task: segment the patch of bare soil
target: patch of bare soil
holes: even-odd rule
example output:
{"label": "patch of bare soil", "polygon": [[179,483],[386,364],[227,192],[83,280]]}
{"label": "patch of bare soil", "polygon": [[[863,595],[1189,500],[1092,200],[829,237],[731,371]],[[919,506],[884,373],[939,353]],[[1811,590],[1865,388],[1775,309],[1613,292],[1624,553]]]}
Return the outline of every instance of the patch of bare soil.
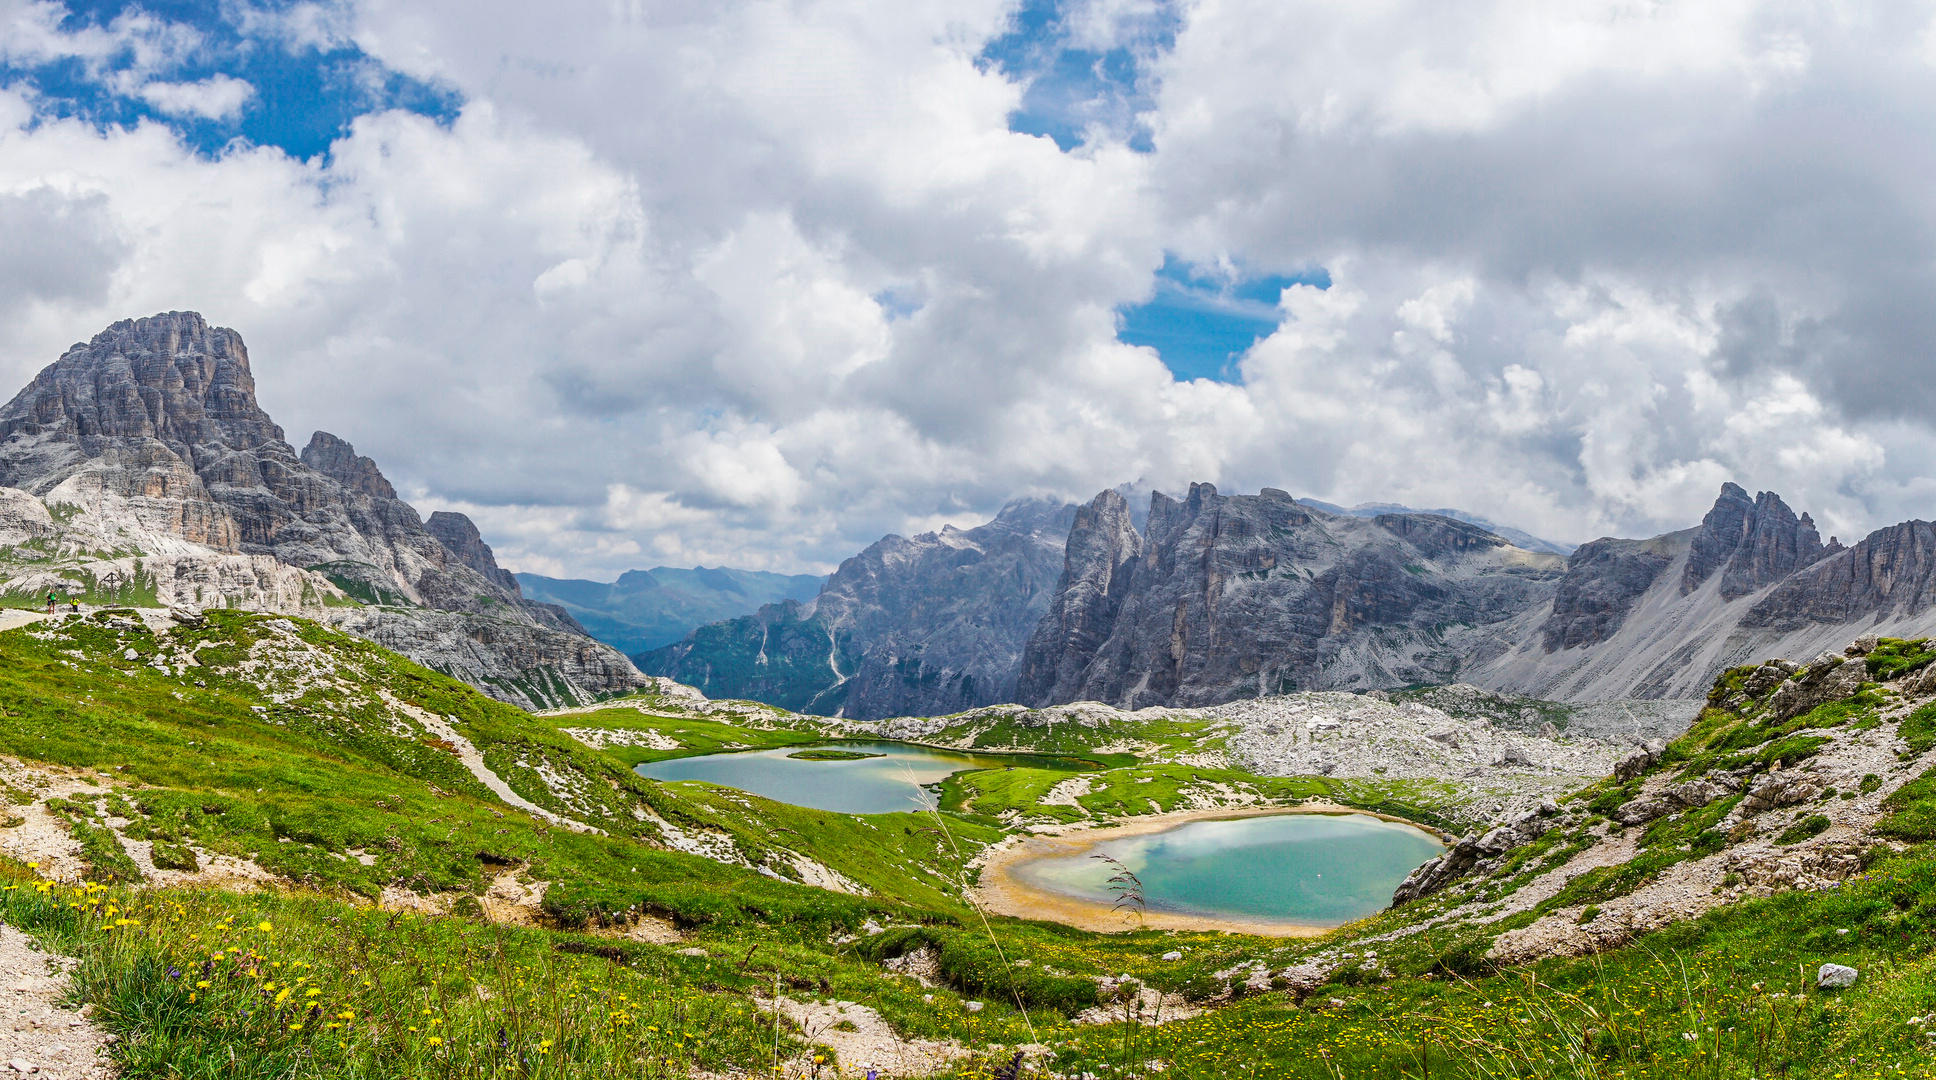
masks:
{"label": "patch of bare soil", "polygon": [[[621,927],[593,930],[598,935],[654,944],[669,945],[684,943],[686,936],[670,921],[656,916],[642,915],[630,924]],[[704,955],[702,951],[695,955]]]}
{"label": "patch of bare soil", "polygon": [[1137,1023],[1152,1026],[1192,1018],[1205,1013],[1205,1008],[1187,1002],[1178,994],[1161,992],[1135,980],[1119,980],[1109,976],[1098,980],[1102,1003],[1078,1014],[1073,1021],[1077,1024]]}
{"label": "patch of bare soil", "polygon": [[[917,1077],[939,1072],[956,1059],[969,1056],[970,1051],[954,1042],[903,1039],[873,1008],[844,1000],[826,1003],[797,1001],[783,996],[777,1000],[783,1016],[796,1025],[807,1042],[833,1049],[841,1077],[864,1077],[870,1069],[885,1077]],[[785,1077],[815,1075],[815,1063],[810,1052],[782,1063]],[[764,1000],[756,1002],[762,1009],[771,1010],[775,1003]],[[819,1074],[827,1075],[823,1064]]]}
{"label": "patch of bare soil", "polygon": [[521,882],[517,871],[507,871],[496,875],[488,890],[479,899],[482,911],[491,922],[527,926],[541,925],[543,920],[541,904],[549,883],[544,881]]}

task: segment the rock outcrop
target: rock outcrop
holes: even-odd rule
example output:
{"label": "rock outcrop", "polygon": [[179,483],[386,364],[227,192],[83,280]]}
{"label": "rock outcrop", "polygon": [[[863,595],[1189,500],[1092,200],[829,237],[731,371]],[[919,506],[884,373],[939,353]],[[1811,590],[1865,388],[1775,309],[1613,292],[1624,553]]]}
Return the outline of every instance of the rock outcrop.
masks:
{"label": "rock outcrop", "polygon": [[334,479],[348,489],[376,498],[393,499],[397,497],[394,488],[382,474],[373,459],[357,455],[351,444],[327,432],[317,431],[300,456],[304,464]]}
{"label": "rock outcrop", "polygon": [[[580,629],[558,610],[528,603],[463,516],[447,514],[433,533],[372,462],[338,437],[318,431],[300,456],[257,402],[247,351],[239,335],[185,311],[116,323],[88,342],[73,346],[0,410],[0,485],[20,490],[5,501],[8,511],[38,501],[56,532],[46,543],[62,549],[93,588],[111,580],[116,596],[193,607],[221,604],[260,606],[356,624],[367,636],[419,642],[405,654],[435,665],[456,650],[472,660],[446,669],[494,681],[478,685],[523,706],[550,704],[626,689],[641,678],[621,654],[571,665],[522,666],[527,658],[572,655],[586,642]],[[28,563],[3,586],[10,591],[39,588],[59,568]],[[554,688],[536,697],[501,689],[514,683]],[[13,512],[28,530],[41,527],[32,513]]]}
{"label": "rock outcrop", "polygon": [[1042,500],[1009,503],[992,522],[966,531],[951,527],[910,538],[889,535],[840,565],[809,608],[792,601],[763,607],[754,615],[702,627],[681,642],[637,658],[643,670],[694,686],[713,698],[748,697],[804,712],[861,719],[946,713],[1012,700],[1024,648],[1054,591],[1076,507]]}
{"label": "rock outcrop", "polygon": [[1125,707],[1206,705],[1292,690],[1371,688],[1453,680],[1473,656],[1506,649],[1511,642],[1494,640],[1490,629],[1549,599],[1562,578],[1562,559],[1524,550],[1477,526],[1433,515],[1391,514],[1368,519],[1327,514],[1301,505],[1284,492],[1268,488],[1254,496],[1223,496],[1210,484],[1194,484],[1182,500],[1153,493],[1146,535],[1132,542],[1123,508],[1106,492],[1089,505],[1071,536],[1060,587],[1023,660],[1023,704],[1038,705],[1091,699]]}

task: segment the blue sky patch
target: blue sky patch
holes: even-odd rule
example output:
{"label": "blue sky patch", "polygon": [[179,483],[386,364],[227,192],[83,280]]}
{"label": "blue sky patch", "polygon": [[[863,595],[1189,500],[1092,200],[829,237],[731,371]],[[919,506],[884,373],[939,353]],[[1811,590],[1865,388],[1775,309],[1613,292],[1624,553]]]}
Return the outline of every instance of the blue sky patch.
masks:
{"label": "blue sky patch", "polygon": [[1169,255],[1156,276],[1156,289],[1150,301],[1121,308],[1118,338],[1127,344],[1152,347],[1178,380],[1201,378],[1234,383],[1242,381],[1237,365],[1243,354],[1256,342],[1274,331],[1283,317],[1277,305],[1283,289],[1300,283],[1328,289],[1332,281],[1323,267],[1291,274],[1255,274],[1196,266]]}
{"label": "blue sky patch", "polygon": [[872,295],[872,298],[881,309],[885,317],[891,322],[909,318],[924,306],[926,301],[917,290],[910,288],[890,288]]}
{"label": "blue sky patch", "polygon": [[[0,83],[32,88],[43,116],[82,119],[98,125],[130,125],[148,119],[169,125],[197,152],[213,155],[239,138],[253,144],[275,146],[302,160],[324,153],[358,115],[399,108],[447,122],[455,117],[462,100],[453,92],[391,71],[348,42],[302,43],[265,35],[256,16],[273,16],[289,5],[275,2],[244,7],[201,0],[152,0],[138,5],[120,0],[70,0],[61,29],[67,33],[116,28],[116,19],[146,15],[152,25],[146,32],[129,32],[123,47],[104,57],[63,57],[36,64],[0,63]],[[222,109],[223,94],[236,105]],[[239,79],[247,88],[224,82]]]}
{"label": "blue sky patch", "polygon": [[1145,153],[1153,149],[1149,131],[1137,116],[1153,107],[1154,79],[1146,72],[1150,62],[1172,48],[1182,18],[1174,0],[1161,0],[1152,11],[1125,18],[1105,28],[1073,24],[1091,8],[1079,0],[1022,0],[1010,21],[1008,32],[986,44],[981,55],[982,64],[997,67],[1008,79],[1027,82],[1021,107],[1008,118],[1010,131],[1050,137],[1065,152],[1084,144],[1093,132],[1112,136]]}

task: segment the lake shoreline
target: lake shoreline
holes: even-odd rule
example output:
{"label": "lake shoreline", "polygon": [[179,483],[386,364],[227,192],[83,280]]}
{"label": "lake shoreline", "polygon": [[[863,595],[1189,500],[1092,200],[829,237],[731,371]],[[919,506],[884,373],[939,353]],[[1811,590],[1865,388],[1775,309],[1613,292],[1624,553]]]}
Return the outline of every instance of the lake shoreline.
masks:
{"label": "lake shoreline", "polygon": [[1251,919],[1148,910],[1142,918],[1106,903],[1048,891],[1024,881],[1017,872],[1024,865],[1042,859],[1077,855],[1103,841],[1163,832],[1193,822],[1300,814],[1331,815],[1356,814],[1411,826],[1438,839],[1441,832],[1400,817],[1333,803],[1312,802],[1295,805],[1189,810],[1148,816],[1100,828],[1075,824],[1055,832],[1009,838],[986,849],[979,858],[980,878],[973,890],[977,904],[991,913],[1026,919],[1046,920],[1094,932],[1111,933],[1142,929],[1235,933],[1268,937],[1318,937],[1336,928],[1338,924],[1320,926],[1287,920]]}

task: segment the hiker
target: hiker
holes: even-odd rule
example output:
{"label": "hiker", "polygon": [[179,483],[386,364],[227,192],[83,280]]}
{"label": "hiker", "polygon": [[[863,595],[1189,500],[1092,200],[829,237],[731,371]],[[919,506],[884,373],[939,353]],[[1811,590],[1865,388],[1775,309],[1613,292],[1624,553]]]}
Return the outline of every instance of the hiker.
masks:
{"label": "hiker", "polygon": [[77,615],[79,612],[79,607],[78,600],[76,599],[70,601],[70,613]]}
{"label": "hiker", "polygon": [[47,615],[55,615],[57,598],[54,592],[51,589],[47,598]]}

